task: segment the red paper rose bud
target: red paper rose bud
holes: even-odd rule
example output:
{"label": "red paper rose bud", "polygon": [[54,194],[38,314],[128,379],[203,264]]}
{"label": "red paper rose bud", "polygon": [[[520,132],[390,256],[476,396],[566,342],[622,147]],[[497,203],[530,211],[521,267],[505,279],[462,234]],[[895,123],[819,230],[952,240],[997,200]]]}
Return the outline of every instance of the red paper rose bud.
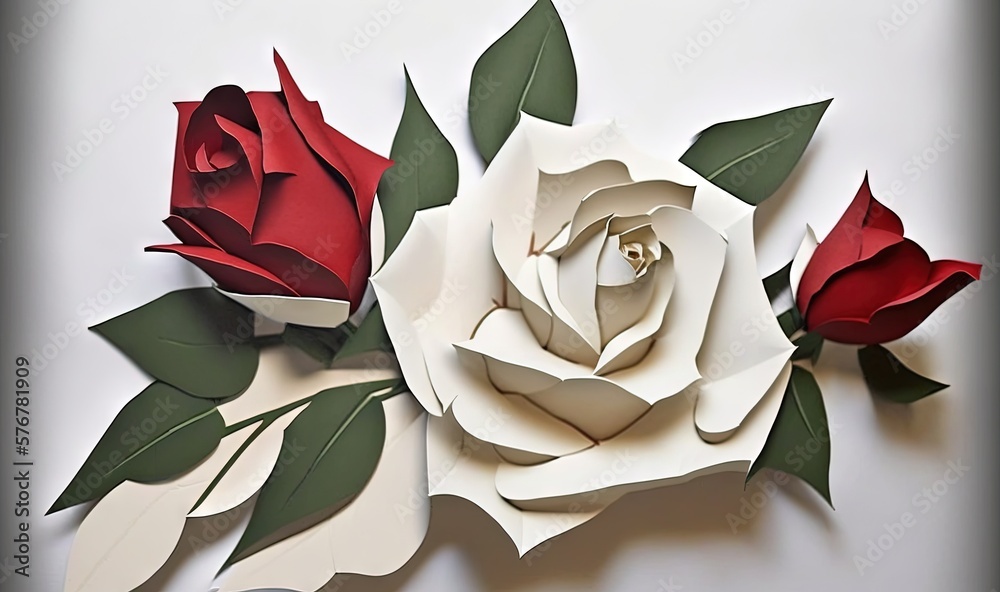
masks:
{"label": "red paper rose bud", "polygon": [[942,303],[965,286],[980,277],[981,265],[951,260],[931,261],[925,251],[913,241],[903,237],[903,225],[897,215],[873,198],[866,176],[854,200],[827,238],[816,247],[797,284],[796,302],[807,329],[833,341],[851,344],[878,344],[898,339],[913,330]]}
{"label": "red paper rose bud", "polygon": [[206,272],[226,291],[247,295],[307,297],[348,301],[353,312],[362,300],[371,268],[370,227],[374,196],[379,179],[391,161],[365,149],[325,123],[318,103],[306,100],[276,51],[274,57],[281,88],[280,92],[245,92],[237,86],[222,86],[210,91],[203,101],[176,103],[179,114],[170,216],[164,221],[182,244],[150,246],[147,250],[177,253]]}

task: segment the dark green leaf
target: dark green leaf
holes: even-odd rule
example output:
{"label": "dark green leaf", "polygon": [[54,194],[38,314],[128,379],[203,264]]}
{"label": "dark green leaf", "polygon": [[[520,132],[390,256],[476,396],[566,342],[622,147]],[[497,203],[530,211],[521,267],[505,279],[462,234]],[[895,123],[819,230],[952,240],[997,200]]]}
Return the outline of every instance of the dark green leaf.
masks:
{"label": "dark green leaf", "polygon": [[229,559],[227,565],[260,548],[265,539],[286,537],[295,533],[287,531],[293,524],[299,531],[310,526],[301,522],[347,502],[363,489],[378,463],[385,438],[385,417],[378,393],[399,383],[394,379],[328,389],[314,396],[306,409],[294,419],[284,433],[284,444],[295,453],[274,470],[262,488],[247,528]]}
{"label": "dark green leaf", "polygon": [[944,389],[948,386],[917,374],[906,366],[887,349],[879,345],[871,345],[858,350],[859,360],[865,380],[872,393],[885,399],[901,403],[911,403]]}
{"label": "dark green leaf", "polygon": [[774,301],[783,291],[790,288],[790,270],[793,262],[790,262],[783,267],[763,280],[764,289],[770,301]]}
{"label": "dark green leaf", "polygon": [[205,458],[216,448],[225,431],[224,421],[213,402],[191,396],[165,383],[156,382],[145,389],[125,406],[113,421],[79,471],[50,509],[50,513],[101,497],[126,480],[146,483],[168,479],[188,470]]}
{"label": "dark green leaf", "polygon": [[377,302],[363,320],[355,333],[349,338],[344,346],[337,352],[335,359],[345,359],[357,355],[377,350],[384,351],[392,351],[392,345],[384,323],[380,307]]}
{"label": "dark green leaf", "polygon": [[329,366],[333,361],[337,353],[343,346],[351,334],[345,324],[333,329],[310,327],[287,324],[281,336],[284,343],[301,350],[324,365]]}
{"label": "dark green leaf", "polygon": [[754,462],[747,476],[748,482],[761,468],[769,467],[798,477],[808,483],[833,507],[829,489],[830,443],[830,432],[820,389],[812,374],[804,369],[794,366],[774,424],[760,455]]}
{"label": "dark green leaf", "polygon": [[798,347],[793,353],[791,357],[792,361],[798,361],[808,359],[815,365],[821,353],[824,341],[823,337],[816,333],[806,333],[794,341],[793,344]]}
{"label": "dark green leaf", "polygon": [[378,193],[383,215],[385,230],[385,261],[403,238],[410,225],[415,212],[419,210],[447,204],[455,197],[458,187],[458,164],[455,151],[428,114],[414,88],[409,75],[404,68],[406,83],[406,95],[403,112],[390,152],[394,165],[384,173],[379,185]]}
{"label": "dark green leaf", "polygon": [[564,26],[551,0],[538,0],[530,10],[480,57],[473,70],[469,101],[469,118],[475,143],[484,160],[489,164],[518,123],[521,111],[539,118],[567,125],[572,124],[577,98],[577,77],[574,59]]}
{"label": "dark green leaf", "polygon": [[786,336],[790,337],[790,336],[803,327],[803,321],[797,308],[793,306],[792,308],[777,316],[778,322]]}
{"label": "dark green leaf", "polygon": [[829,100],[801,106],[754,118],[716,124],[703,131],[680,160],[711,182],[749,204],[758,205],[773,194],[787,178],[802,155],[826,109],[833,100]]}
{"label": "dark green leaf", "polygon": [[256,372],[259,356],[251,340],[253,335],[253,316],[248,310],[210,288],[196,288],[169,293],[143,306],[91,328],[110,341],[153,377],[198,397],[220,399],[238,395],[249,386]]}

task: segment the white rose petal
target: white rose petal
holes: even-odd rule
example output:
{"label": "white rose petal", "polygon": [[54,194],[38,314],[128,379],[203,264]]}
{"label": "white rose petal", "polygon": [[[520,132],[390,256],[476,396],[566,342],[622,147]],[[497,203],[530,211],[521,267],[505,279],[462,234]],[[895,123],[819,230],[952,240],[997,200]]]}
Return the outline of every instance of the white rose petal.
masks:
{"label": "white rose petal", "polygon": [[523,555],[532,547],[587,520],[626,493],[722,471],[747,471],[767,440],[790,372],[791,345],[778,326],[756,271],[751,209],[681,164],[654,159],[630,147],[615,124],[564,127],[524,115],[477,185],[430,214],[418,213],[414,226],[373,280],[403,372],[414,392],[433,393],[439,403],[428,425],[430,494],[457,495],[476,503],[498,521]]}

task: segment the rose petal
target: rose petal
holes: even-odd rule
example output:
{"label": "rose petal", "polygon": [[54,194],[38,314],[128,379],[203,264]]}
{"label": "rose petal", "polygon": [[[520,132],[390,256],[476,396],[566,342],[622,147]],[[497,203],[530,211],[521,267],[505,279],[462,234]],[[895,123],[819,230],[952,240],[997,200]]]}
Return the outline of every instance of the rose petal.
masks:
{"label": "rose petal", "polygon": [[571,243],[588,227],[602,218],[613,215],[621,217],[646,214],[659,207],[668,205],[690,210],[692,205],[695,191],[693,187],[684,186],[668,181],[646,181],[602,188],[595,191],[586,197],[573,217],[569,239]]}
{"label": "rose petal", "polygon": [[[598,514],[602,508],[592,508],[587,511],[525,512],[509,503],[498,494],[493,482],[497,469],[503,462],[493,449],[464,434],[452,416],[430,418],[428,422],[428,482],[431,496],[451,495],[463,498],[477,505],[499,524],[512,540],[520,558],[528,553],[532,548],[589,520]],[[572,510],[568,506],[562,510]]]}
{"label": "rose petal", "polygon": [[920,290],[882,307],[867,319],[836,319],[815,327],[815,331],[834,341],[851,344],[872,344],[883,343],[903,337],[914,329],[946,300],[970,283],[980,278],[981,265],[957,261],[933,261],[927,285]]}
{"label": "rose petal", "polygon": [[215,287],[219,292],[254,312],[277,322],[321,328],[337,328],[349,319],[351,305],[350,301],[297,296],[295,297],[234,293]]}
{"label": "rose petal", "polygon": [[[446,255],[445,246],[448,223],[448,207],[437,207],[416,212],[412,223],[394,253],[371,279],[383,314],[383,319],[408,386],[413,394],[432,415],[441,415],[442,408],[430,379],[422,346],[423,334],[426,330],[426,316],[435,306],[435,300],[440,294],[444,279]],[[414,258],[422,261],[420,278],[413,278],[411,262]]]}
{"label": "rose petal", "polygon": [[712,307],[705,339],[697,358],[699,371],[706,381],[699,386],[694,419],[700,433],[707,441],[716,442],[731,436],[755,407],[782,370],[795,348],[786,337],[775,316],[757,271],[753,232],[753,214],[734,223],[727,231],[728,241],[725,264]]}
{"label": "rose petal", "polygon": [[806,311],[805,319],[806,327],[810,329],[835,319],[866,318],[883,306],[905,296],[912,294],[926,285],[931,268],[931,262],[926,252],[913,241],[907,239],[885,249],[874,257],[847,267],[828,279],[821,289],[815,293]]}
{"label": "rose petal", "polygon": [[[496,477],[497,491],[511,503],[525,510],[548,511],[574,504],[582,511],[590,509],[596,492],[607,490],[616,495],[689,481],[695,477],[727,471],[747,471],[762,449],[775,419],[790,372],[790,365],[786,364],[785,368],[735,435],[726,441],[716,444],[706,443],[699,435],[691,419],[694,403],[691,397],[674,397],[656,404],[649,412],[618,436],[584,451],[534,466],[499,465]],[[613,469],[615,478],[611,484],[601,476],[609,470]]]}
{"label": "rose petal", "polygon": [[306,100],[291,75],[281,57],[274,51],[274,60],[282,90],[293,120],[311,148],[344,177],[352,191],[361,227],[365,229],[369,228],[375,191],[382,174],[393,162],[364,148],[325,123],[318,105]]}
{"label": "rose petal", "polygon": [[[483,321],[472,340],[456,344],[459,356],[468,367],[476,368],[478,364],[485,362],[487,377],[499,392],[519,394],[557,418],[572,425],[593,439],[602,440],[620,432],[649,408],[649,404],[609,380],[593,376],[591,366],[574,363],[538,346],[521,314],[510,309],[499,309],[490,313]],[[467,395],[465,391],[454,404],[458,406]],[[461,420],[460,412],[456,411],[456,416]],[[505,443],[512,448],[520,447]]]}
{"label": "rose petal", "polygon": [[171,214],[168,218],[164,220],[164,224],[168,227],[181,242],[187,245],[194,246],[208,247],[218,249],[222,249],[210,236],[198,227],[191,221],[181,216]]}
{"label": "rose petal", "polygon": [[793,259],[789,274],[790,284],[793,299],[798,292],[802,276],[806,268],[818,245],[815,233],[811,226],[807,225],[805,234]]}
{"label": "rose petal", "polygon": [[450,405],[455,418],[466,432],[481,440],[512,449],[550,457],[558,457],[572,454],[593,446],[594,442],[571,425],[542,410],[522,397],[504,395],[490,383],[483,359],[467,357],[462,360],[460,371],[448,373],[445,377],[435,377],[435,388],[462,393]]}
{"label": "rose petal", "polygon": [[641,319],[610,340],[602,352],[595,369],[595,374],[604,375],[632,366],[640,362],[652,345],[654,336],[661,330],[676,281],[672,255],[668,250],[654,268],[653,292],[649,303]]}
{"label": "rose petal", "polygon": [[179,244],[177,245],[157,245],[146,247],[145,251],[156,252],[169,252],[178,254],[199,267],[219,284],[235,292],[251,294],[269,294],[293,296],[299,295],[293,289],[272,273],[247,261],[214,248]]}
{"label": "rose petal", "polygon": [[863,228],[871,227],[903,236],[903,225],[897,216],[872,196],[866,173],[864,180],[853,201],[827,237],[820,243],[803,273],[795,297],[800,310],[804,316],[813,297],[835,273],[858,261],[862,252]]}

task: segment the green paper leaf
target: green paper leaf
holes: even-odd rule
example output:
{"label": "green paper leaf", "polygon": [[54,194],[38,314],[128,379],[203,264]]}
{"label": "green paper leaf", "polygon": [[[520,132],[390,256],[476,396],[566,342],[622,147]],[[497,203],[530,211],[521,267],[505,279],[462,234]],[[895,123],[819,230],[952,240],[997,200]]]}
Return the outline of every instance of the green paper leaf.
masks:
{"label": "green paper leaf", "polygon": [[394,165],[385,172],[379,184],[378,193],[385,226],[385,261],[395,249],[411,224],[415,211],[451,203],[458,190],[458,163],[455,151],[428,114],[414,88],[405,66],[406,96],[402,116],[390,152]]}
{"label": "green paper leaf", "polygon": [[824,113],[833,99],[793,108],[754,118],[715,124],[702,132],[679,160],[710,181],[748,204],[758,205],[773,194],[787,178],[802,155]]}
{"label": "green paper leaf", "polygon": [[790,289],[790,270],[793,262],[789,262],[788,264],[769,276],[763,279],[764,288],[769,300],[773,302],[785,289]]}
{"label": "green paper leaf", "polygon": [[786,336],[789,337],[803,327],[803,320],[797,308],[793,306],[792,308],[777,316],[778,322]]}
{"label": "green paper leaf", "polygon": [[144,483],[164,480],[189,470],[215,450],[225,431],[224,421],[212,401],[191,396],[163,382],[155,382],[145,389],[125,406],[113,421],[80,469],[47,513],[51,513],[101,497],[126,480]]}
{"label": "green paper leaf", "polygon": [[793,345],[797,346],[796,350],[792,353],[791,359],[794,361],[809,359],[814,366],[817,362],[823,348],[824,340],[820,334],[810,332],[800,337],[793,342]]}
{"label": "green paper leaf", "polygon": [[145,305],[93,327],[94,331],[102,335],[153,377],[197,397],[223,399],[239,394],[249,386],[256,372],[259,358],[257,349],[250,340],[253,335],[253,313],[210,288],[195,288],[169,293]]}
{"label": "green paper leaf", "polygon": [[281,336],[283,342],[288,345],[299,349],[326,366],[330,366],[338,352],[349,338],[351,334],[345,322],[341,327],[330,329],[287,324]]}
{"label": "green paper leaf", "polygon": [[761,453],[748,472],[747,482],[762,468],[769,467],[798,477],[813,487],[833,508],[829,488],[830,444],[830,432],[821,392],[812,374],[807,370],[794,366],[774,424]]}
{"label": "green paper leaf", "polygon": [[381,455],[385,434],[385,419],[379,392],[399,384],[398,379],[394,379],[333,388],[323,391],[313,397],[308,407],[293,420],[284,433],[284,445],[295,452],[285,463],[276,467],[262,488],[247,527],[226,565],[262,548],[263,542],[274,542],[311,526],[313,518],[320,519],[352,498],[363,489],[374,470]]}
{"label": "green paper leaf", "polygon": [[519,121],[521,111],[542,119],[567,125],[572,124],[577,100],[577,77],[574,59],[564,26],[551,0],[538,0],[530,10],[480,57],[473,70],[469,98],[469,119],[476,147],[486,162],[490,163]]}
{"label": "green paper leaf", "polygon": [[879,345],[871,345],[858,350],[859,360],[865,380],[872,393],[885,399],[900,403],[912,403],[950,386],[919,375],[906,366],[887,349]]}
{"label": "green paper leaf", "polygon": [[381,310],[377,302],[363,320],[356,331],[336,354],[335,360],[346,359],[353,356],[373,351],[393,351],[391,342],[385,326]]}

